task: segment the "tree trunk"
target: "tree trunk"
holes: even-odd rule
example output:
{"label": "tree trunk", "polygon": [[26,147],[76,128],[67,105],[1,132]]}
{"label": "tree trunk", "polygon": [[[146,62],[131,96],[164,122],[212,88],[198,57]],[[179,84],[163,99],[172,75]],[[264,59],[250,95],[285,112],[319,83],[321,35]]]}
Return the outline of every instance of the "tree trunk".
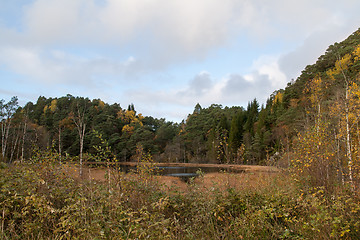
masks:
{"label": "tree trunk", "polygon": [[13,158],[17,145],[20,133],[19,132],[16,136],[14,144],[11,150],[10,161],[11,163],[13,159]]}
{"label": "tree trunk", "polygon": [[85,121],[85,116],[86,104],[84,107],[83,111],[80,113],[79,105],[77,105],[77,116],[72,116],[73,121],[75,124],[77,128],[79,136],[80,152],[79,158],[80,166],[79,173],[81,177],[82,175],[83,155],[83,149],[86,126]]}
{"label": "tree trunk", "polygon": [[24,158],[24,151],[25,139],[27,127],[27,115],[25,115],[24,127],[23,132],[22,140],[21,155],[21,162],[23,162]]}
{"label": "tree trunk", "polygon": [[7,120],[1,122],[1,143],[2,149],[1,147],[2,155],[3,159],[5,156],[5,131],[5,128],[6,130],[5,125],[6,121]]}
{"label": "tree trunk", "polygon": [[6,155],[6,153],[8,139],[11,123],[11,118],[9,117],[3,121],[2,126],[2,155],[4,159]]}
{"label": "tree trunk", "polygon": [[349,82],[343,69],[341,63],[340,59],[338,56],[338,60],[340,64],[340,69],[342,74],[345,81],[345,107],[346,127],[346,147],[348,162],[348,169],[349,181],[353,190],[355,190],[355,188],[353,180],[353,169],[352,171],[353,164],[353,160],[351,154],[351,142],[350,136],[349,109]]}
{"label": "tree trunk", "polygon": [[354,187],[353,178],[353,174],[352,170],[353,162],[351,152],[350,132],[349,121],[349,117],[348,98],[348,85],[346,82],[346,98],[345,105],[346,123],[346,144],[347,152],[348,164],[348,168],[349,180],[352,187]]}
{"label": "tree trunk", "polygon": [[61,148],[61,127],[59,123],[58,141],[58,144],[59,158],[61,164],[61,160],[62,156],[60,155],[62,155]]}
{"label": "tree trunk", "polygon": [[[336,147],[336,155],[338,167],[338,175],[340,182],[341,180],[342,185],[346,184],[345,183],[343,170],[340,156],[340,138],[339,140],[336,136],[336,133],[334,132],[335,141]],[[339,125],[340,127],[340,122]]]}
{"label": "tree trunk", "polygon": [[80,174],[82,177],[82,173],[83,157],[83,151],[84,139],[86,126],[82,121],[81,127],[79,132],[80,142],[80,157],[79,155],[80,161]]}

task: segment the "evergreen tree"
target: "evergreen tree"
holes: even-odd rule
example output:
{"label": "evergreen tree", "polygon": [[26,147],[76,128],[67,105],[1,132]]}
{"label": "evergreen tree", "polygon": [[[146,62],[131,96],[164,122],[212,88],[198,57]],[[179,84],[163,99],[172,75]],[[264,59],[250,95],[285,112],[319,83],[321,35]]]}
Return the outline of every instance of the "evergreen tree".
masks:
{"label": "evergreen tree", "polygon": [[239,147],[240,147],[243,140],[244,127],[245,121],[245,113],[241,111],[240,110],[233,118],[231,122],[230,130],[229,135],[229,144],[231,149],[234,154],[236,154],[237,151]]}

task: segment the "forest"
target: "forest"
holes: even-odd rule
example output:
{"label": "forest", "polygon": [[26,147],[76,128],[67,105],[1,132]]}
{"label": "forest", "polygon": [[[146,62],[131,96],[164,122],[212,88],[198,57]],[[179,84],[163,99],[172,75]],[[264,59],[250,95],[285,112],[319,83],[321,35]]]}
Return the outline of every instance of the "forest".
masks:
{"label": "forest", "polygon": [[[0,185],[2,189],[0,197],[1,233],[4,239],[25,236],[29,238],[78,238],[82,239],[137,238],[191,239],[201,235],[200,239],[217,236],[213,239],[255,239],[264,237],[270,239],[357,239],[360,235],[358,231],[360,224],[359,211],[360,155],[360,28],[342,42],[331,45],[315,63],[307,66],[296,80],[289,81],[286,88],[274,91],[264,104],[260,104],[256,99],[250,100],[246,108],[239,106],[228,107],[217,104],[205,107],[198,104],[181,124],[140,114],[133,104],[123,108],[118,103],[110,105],[99,99],[91,99],[69,95],[58,98],[39,97],[35,103],[30,102],[23,106],[18,106],[18,97],[13,97],[10,101],[0,100],[2,175]],[[130,162],[139,160],[139,148],[142,157],[152,162],[203,163],[275,166],[283,171],[281,178],[273,178],[268,188],[238,192],[231,188],[209,196],[193,187],[187,194],[162,192],[158,187],[144,180],[135,183],[120,176],[118,181],[98,189],[91,183],[77,183],[55,171],[57,163],[78,162]],[[57,231],[43,232],[24,217],[30,216],[42,225],[52,225]],[[88,212],[83,216],[77,209],[86,207]],[[149,223],[154,224],[154,231],[144,229]],[[81,214],[80,220],[76,220],[68,214]],[[59,223],[52,216],[52,210],[60,217]],[[139,175],[152,178],[146,171]],[[117,230],[116,234],[111,229],[112,223]],[[141,195],[143,203],[136,202]],[[190,223],[197,220],[198,227]],[[24,230],[23,236],[16,228]],[[182,216],[183,211],[192,215]],[[49,190],[52,183],[55,191]]]}
{"label": "forest", "polygon": [[194,107],[194,112],[188,115],[188,118],[180,123],[169,122],[164,119],[158,119],[137,113],[133,104],[125,108],[121,108],[119,104],[110,105],[98,99],[91,100],[87,98],[68,95],[60,98],[51,98],[39,97],[36,103],[29,102],[23,108],[17,105],[18,98],[14,97],[8,102],[1,101],[3,117],[2,157],[9,162],[30,157],[35,147],[41,149],[53,148],[62,156],[79,157],[80,151],[84,153],[84,158],[89,159],[96,151],[92,146],[99,144],[98,138],[94,132],[98,132],[106,140],[119,161],[132,161],[135,154],[136,146],[140,145],[159,162],[231,163],[264,164],[266,157],[281,149],[279,136],[273,135],[274,129],[271,121],[277,117],[270,111],[273,99],[269,100],[267,107],[260,107],[256,99],[250,102],[246,110],[241,107],[223,107],[217,104],[213,104],[207,108],[203,108],[198,104]]}

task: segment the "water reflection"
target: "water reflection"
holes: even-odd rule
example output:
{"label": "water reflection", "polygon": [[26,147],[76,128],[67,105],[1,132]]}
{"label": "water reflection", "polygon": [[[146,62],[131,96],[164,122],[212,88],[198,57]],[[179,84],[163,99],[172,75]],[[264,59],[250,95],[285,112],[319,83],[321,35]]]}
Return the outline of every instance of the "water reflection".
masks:
{"label": "water reflection", "polygon": [[[190,178],[199,176],[199,174],[204,173],[222,172],[226,172],[239,173],[244,172],[244,170],[233,169],[217,167],[207,167],[203,166],[199,167],[177,166],[158,166],[154,167],[153,172],[158,175],[167,176],[171,176],[178,177],[185,181],[186,181]],[[120,169],[120,170],[124,172],[136,171],[136,166],[122,165],[121,164]]]}

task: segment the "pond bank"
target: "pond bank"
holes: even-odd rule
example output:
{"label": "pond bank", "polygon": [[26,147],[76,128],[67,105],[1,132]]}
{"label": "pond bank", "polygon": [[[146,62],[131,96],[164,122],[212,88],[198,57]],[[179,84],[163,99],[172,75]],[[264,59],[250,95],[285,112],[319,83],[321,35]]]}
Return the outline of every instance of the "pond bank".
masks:
{"label": "pond bank", "polygon": [[[205,173],[201,176],[193,179],[193,183],[197,185],[197,187],[206,191],[213,189],[215,187],[218,189],[225,189],[229,187],[239,190],[258,188],[264,188],[268,186],[271,181],[283,172],[278,168],[267,166],[239,165],[211,164],[174,163],[156,163],[155,167],[173,167],[206,168],[219,168],[219,172],[213,172]],[[152,178],[153,181],[160,185],[166,190],[177,189],[183,192],[188,191],[191,187],[188,182],[184,181],[178,177],[172,176],[154,175]],[[105,181],[107,172],[106,163],[102,163],[94,167],[84,167],[84,171],[83,179],[91,179],[97,181]],[[123,177],[135,180],[138,177],[137,174],[131,173],[126,173]],[[134,167],[138,164],[135,162],[123,163],[117,163],[118,167],[122,165]],[[230,171],[221,171],[224,169],[228,169]],[[117,173],[112,170],[113,174]]]}
{"label": "pond bank", "polygon": [[[225,169],[238,171],[245,172],[278,172],[282,171],[278,168],[271,166],[249,165],[226,164],[209,164],[189,163],[150,163],[153,165],[157,167],[179,167],[200,168],[214,168]],[[117,162],[115,163],[110,163],[111,165],[120,166],[129,166],[134,167],[138,165],[140,163],[136,162]],[[86,162],[83,164],[90,165],[97,165],[101,166],[102,165],[104,166],[108,163],[104,162]]]}

